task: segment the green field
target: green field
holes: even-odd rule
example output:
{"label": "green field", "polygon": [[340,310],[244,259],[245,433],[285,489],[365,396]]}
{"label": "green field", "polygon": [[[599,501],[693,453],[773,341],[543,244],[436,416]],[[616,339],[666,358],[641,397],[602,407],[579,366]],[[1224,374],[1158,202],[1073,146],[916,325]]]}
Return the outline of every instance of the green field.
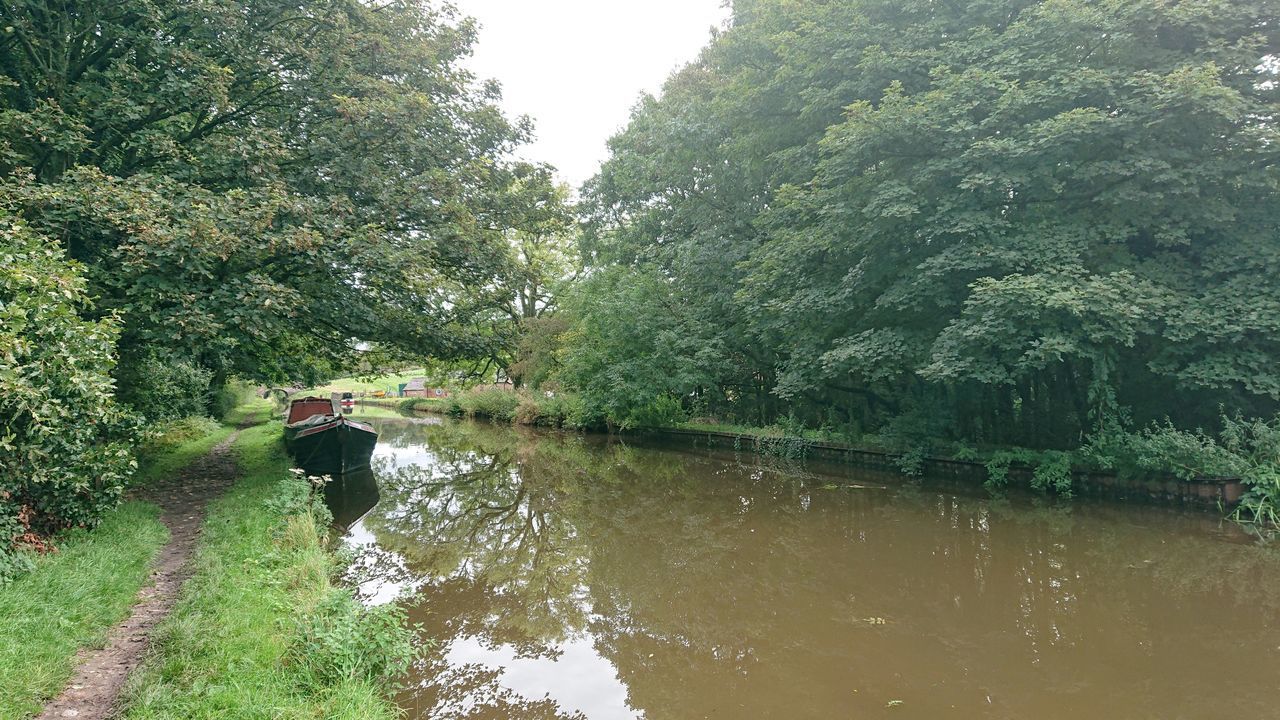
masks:
{"label": "green field", "polygon": [[355,376],[336,379],[324,385],[307,389],[293,394],[294,397],[309,395],[327,396],[334,392],[371,392],[379,390],[395,391],[400,383],[406,383],[415,378],[423,377],[425,371],[421,368],[407,370],[401,373],[376,376]]}

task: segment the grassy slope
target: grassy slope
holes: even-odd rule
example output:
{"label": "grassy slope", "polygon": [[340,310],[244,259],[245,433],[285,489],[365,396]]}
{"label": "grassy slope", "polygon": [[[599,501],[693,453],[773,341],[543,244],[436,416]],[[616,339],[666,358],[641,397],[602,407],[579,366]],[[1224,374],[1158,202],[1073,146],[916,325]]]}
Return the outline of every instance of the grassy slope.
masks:
{"label": "grassy slope", "polygon": [[329,586],[330,561],[314,523],[289,518],[272,504],[288,477],[289,464],[281,449],[279,425],[272,423],[246,430],[235,445],[243,477],[229,494],[212,505],[195,563],[196,573],[188,582],[176,611],[161,627],[151,657],[127,688],[125,719],[170,718],[393,718],[397,712],[370,682],[347,680],[318,694],[305,692],[285,659],[293,630],[292,617],[310,611]]}
{"label": "grassy slope", "polygon": [[[159,509],[149,503],[132,501],[109,513],[97,529],[70,533],[58,542],[59,552],[41,558],[33,572],[0,589],[0,711],[0,718],[22,718],[37,712],[45,701],[60,692],[73,671],[75,652],[82,647],[101,647],[108,630],[126,617],[158,551],[168,540],[168,531],[158,519]],[[212,432],[153,447],[152,454],[144,459],[135,483],[143,484],[178,470],[205,453],[229,434],[230,428],[211,426]]]}
{"label": "grassy slope", "polygon": [[378,377],[372,379],[356,377],[337,379],[326,385],[306,390],[294,395],[318,395],[326,398],[331,392],[358,392],[394,389],[401,383],[406,383],[415,378],[423,376],[423,369],[408,370],[401,374],[396,374]]}

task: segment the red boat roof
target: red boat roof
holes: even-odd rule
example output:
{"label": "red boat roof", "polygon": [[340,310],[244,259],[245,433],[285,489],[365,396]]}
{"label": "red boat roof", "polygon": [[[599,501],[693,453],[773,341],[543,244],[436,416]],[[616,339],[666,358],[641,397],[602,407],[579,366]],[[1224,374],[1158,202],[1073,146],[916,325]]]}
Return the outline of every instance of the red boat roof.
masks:
{"label": "red boat roof", "polygon": [[286,424],[292,424],[304,420],[316,415],[334,415],[333,402],[329,399],[314,397],[305,397],[294,401],[290,404]]}

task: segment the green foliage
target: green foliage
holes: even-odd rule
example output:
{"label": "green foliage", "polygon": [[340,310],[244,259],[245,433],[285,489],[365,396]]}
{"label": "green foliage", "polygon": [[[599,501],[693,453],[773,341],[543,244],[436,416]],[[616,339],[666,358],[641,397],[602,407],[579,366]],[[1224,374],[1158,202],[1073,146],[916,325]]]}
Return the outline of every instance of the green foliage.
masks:
{"label": "green foliage", "polygon": [[116,373],[121,386],[117,398],[149,421],[162,421],[202,415],[208,411],[212,372],[187,359],[150,353],[140,358],[124,360]]}
{"label": "green foliage", "polygon": [[[273,716],[361,720],[397,717],[395,709],[383,693],[384,670],[395,667],[406,630],[373,620],[359,623],[364,630],[378,630],[378,637],[358,637],[335,630],[326,638],[304,636],[305,627],[338,627],[353,616],[341,614],[330,579],[335,563],[326,546],[325,518],[306,479],[291,475],[277,425],[266,424],[243,431],[234,446],[242,477],[227,495],[212,503],[193,565],[195,572],[185,585],[177,607],[156,631],[152,653],[126,686],[120,717],[128,719],[254,717],[269,707]],[[329,654],[305,666],[290,653],[309,644]]]}
{"label": "green foliage", "polygon": [[560,354],[564,336],[571,327],[571,321],[564,313],[527,319],[523,323],[523,329],[519,338],[515,354],[516,360],[509,369],[512,377],[526,386],[537,389],[553,381],[557,377],[562,365]]}
{"label": "green foliage", "polygon": [[173,452],[176,448],[193,441],[211,437],[220,431],[222,426],[211,418],[193,415],[169,421],[153,426],[145,435],[139,446],[139,455],[145,462],[154,462],[165,455]]}
{"label": "green foliage", "polygon": [[757,448],[763,454],[788,460],[801,460],[808,456],[812,441],[800,436],[783,434],[776,436],[769,435],[761,436],[756,439]]}
{"label": "green foliage", "polygon": [[501,422],[577,429],[599,427],[604,421],[590,409],[579,395],[573,393],[553,392],[534,392],[524,389],[518,390],[481,386],[453,394],[447,401],[428,399],[407,400],[400,406],[406,409],[427,408],[460,417],[480,418]]}
{"label": "green foliage", "polygon": [[1005,487],[1008,482],[1008,476],[1010,465],[1016,462],[1021,463],[1029,463],[1033,456],[1033,452],[1026,450],[1001,450],[992,454],[985,464],[988,474],[987,485],[988,489],[997,489]]}
{"label": "green foliage", "polygon": [[509,389],[489,387],[478,387],[455,394],[452,398],[451,410],[456,414],[499,421],[509,422],[515,419],[517,409],[520,403],[520,395]]}
{"label": "green foliage", "polygon": [[924,467],[928,457],[927,452],[927,447],[923,445],[914,445],[895,459],[895,463],[902,473],[910,477],[921,477],[924,473]]}
{"label": "green foliage", "polygon": [[214,390],[211,406],[214,416],[224,420],[237,409],[245,405],[258,397],[255,387],[243,381],[233,381],[226,384],[221,388]]}
{"label": "green foliage", "polygon": [[115,506],[135,465],[129,447],[132,431],[131,419],[113,400],[112,372],[117,325],[112,319],[93,321],[79,317],[88,302],[80,265],[67,261],[61,248],[27,228],[26,224],[0,211],[0,490],[0,557],[9,554],[18,542],[40,542],[39,537],[69,528],[94,526],[105,511]]}
{"label": "green foliage", "polygon": [[675,427],[686,419],[680,400],[670,395],[660,395],[644,405],[631,408],[629,412],[615,423],[625,428],[658,428]]}
{"label": "green foliage", "polygon": [[561,376],[567,385],[579,393],[592,414],[604,417],[619,427],[658,427],[672,424],[682,415],[677,398],[696,393],[700,386],[713,381],[718,351],[716,342],[707,337],[715,332],[703,320],[685,313],[680,297],[680,288],[653,274],[639,274],[623,269],[610,269],[588,279],[576,291],[571,303],[575,323],[565,335],[566,348]]}
{"label": "green foliage", "polygon": [[1137,432],[1126,431],[1117,423],[1110,423],[1106,429],[1092,436],[1080,455],[1093,465],[1114,469],[1123,476],[1144,477],[1172,471],[1183,479],[1220,478],[1239,478],[1250,487],[1235,517],[1264,525],[1280,526],[1280,462],[1280,416],[1269,420],[1245,418],[1237,414],[1222,416],[1221,421],[1222,430],[1215,436],[1201,430],[1183,431],[1168,423],[1149,426]]}
{"label": "green foliage", "polygon": [[[1280,405],[1280,269],[1274,118],[1280,108],[1280,18],[1270,0],[1186,4],[1147,0],[1017,0],[951,4],[912,0],[838,0],[820,3],[736,3],[732,24],[655,97],[642,97],[627,128],[610,142],[611,157],[583,191],[584,256],[589,267],[562,350],[564,382],[615,422],[666,393],[699,404],[708,414],[764,426],[791,414],[808,424],[900,437],[895,419],[933,415],[934,439],[1070,451],[1114,413],[1128,412],[1141,424],[1168,417],[1181,429],[1214,424],[1213,407],[1269,417]],[[1037,484],[1065,489],[1062,458],[1046,455]]]}
{"label": "green foliage", "polygon": [[1032,482],[1033,488],[1043,491],[1051,490],[1064,497],[1070,497],[1073,493],[1072,485],[1073,453],[1058,451],[1046,451],[1041,453],[1033,471]]}
{"label": "green foliage", "polygon": [[405,675],[422,650],[414,645],[414,630],[407,624],[404,610],[395,605],[364,607],[349,592],[335,588],[329,590],[311,612],[299,618],[293,644],[289,650],[286,660],[297,669],[298,679],[307,691],[314,692],[348,681],[363,681],[390,689]]}
{"label": "green foliage", "polygon": [[241,2],[16,0],[5,4],[0,46],[0,206],[23,217],[85,264],[99,313],[119,313],[122,356],[134,358],[158,346],[210,372],[215,389],[232,375],[279,383],[311,374],[310,368],[353,365],[354,338],[411,353],[474,357],[504,345],[489,326],[489,314],[502,304],[478,291],[510,274],[508,233],[542,228],[556,210],[548,170],[510,160],[510,151],[529,136],[528,124],[508,122],[499,108],[497,84],[480,82],[461,64],[475,42],[476,26],[451,8],[422,2],[361,3],[337,0],[304,3],[264,0]]}

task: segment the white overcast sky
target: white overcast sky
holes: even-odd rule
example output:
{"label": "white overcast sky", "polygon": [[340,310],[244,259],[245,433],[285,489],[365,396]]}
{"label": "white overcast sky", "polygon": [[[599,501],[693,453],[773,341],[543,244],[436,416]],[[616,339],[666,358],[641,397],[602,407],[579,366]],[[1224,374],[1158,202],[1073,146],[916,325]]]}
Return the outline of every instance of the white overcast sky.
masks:
{"label": "white overcast sky", "polygon": [[509,116],[528,115],[535,120],[536,142],[520,151],[523,158],[555,165],[561,178],[576,188],[593,175],[607,155],[606,141],[626,124],[630,110],[644,90],[656,94],[666,78],[676,69],[693,60],[709,40],[711,27],[722,25],[728,14],[721,0],[453,0],[461,12],[480,21],[479,40],[469,64],[481,79],[496,78],[503,86],[503,106]]}

